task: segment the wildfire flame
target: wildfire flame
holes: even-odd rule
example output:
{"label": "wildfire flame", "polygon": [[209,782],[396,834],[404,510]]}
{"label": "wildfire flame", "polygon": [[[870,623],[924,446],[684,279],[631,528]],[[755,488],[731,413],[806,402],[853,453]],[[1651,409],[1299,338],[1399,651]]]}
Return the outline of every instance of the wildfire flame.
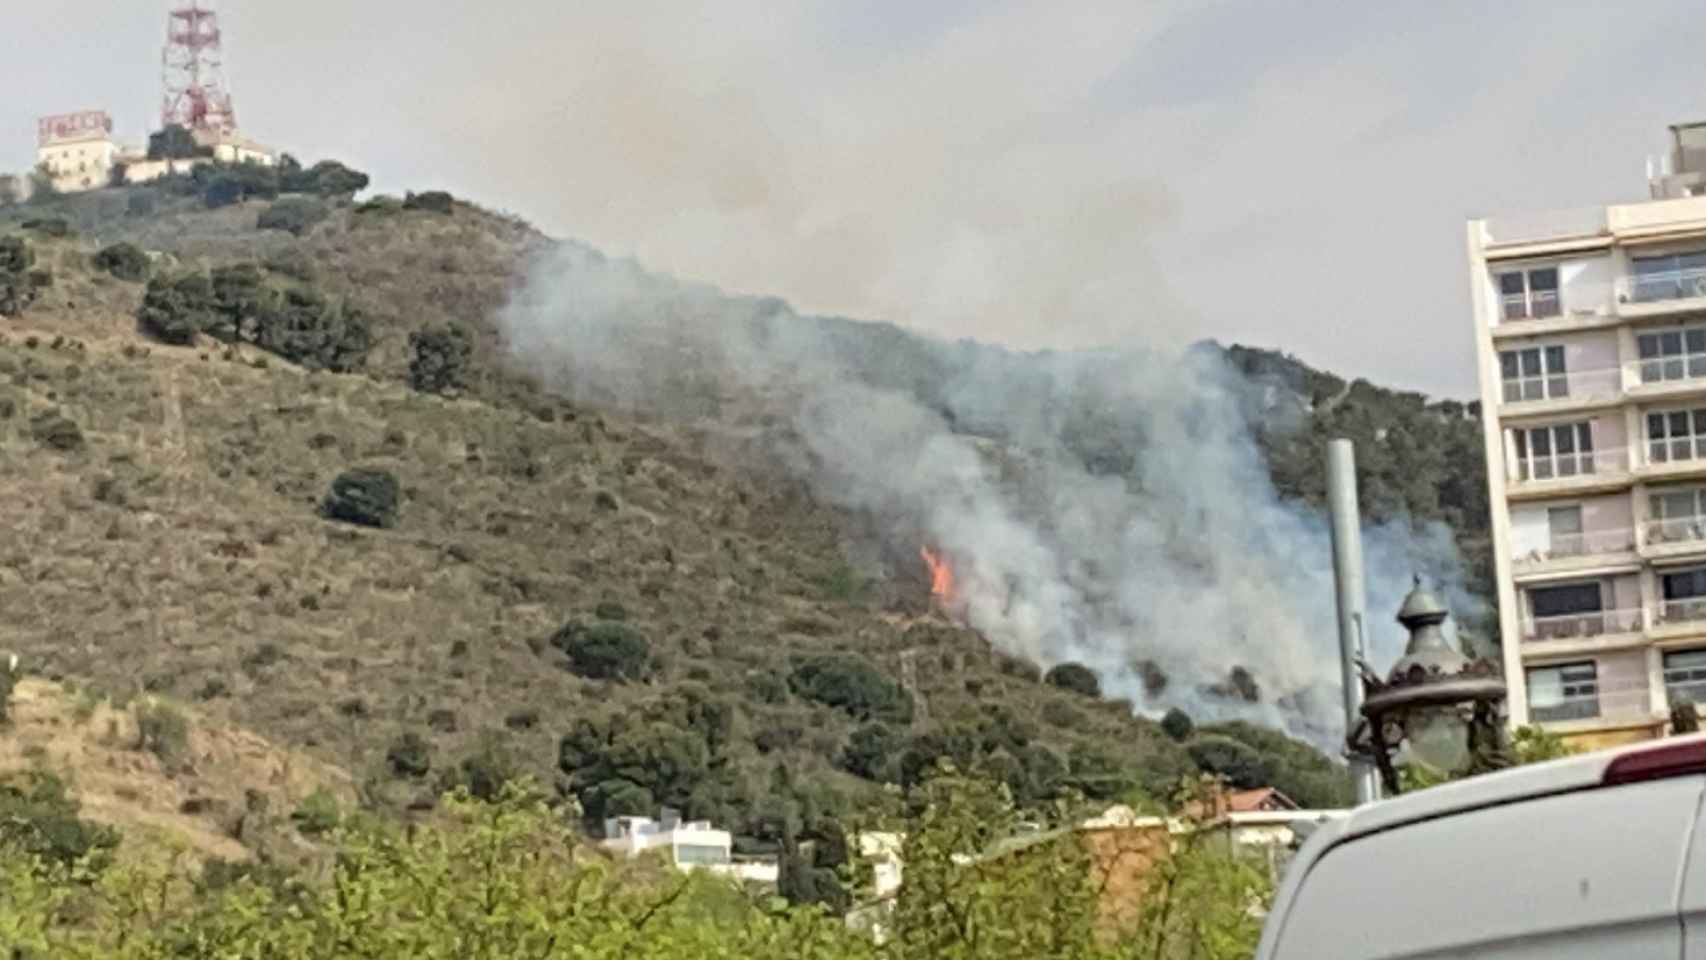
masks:
{"label": "wildfire flame", "polygon": [[929,572],[931,587],[931,595],[934,600],[944,605],[950,602],[953,596],[954,586],[953,570],[944,557],[927,546],[922,546],[919,552]]}

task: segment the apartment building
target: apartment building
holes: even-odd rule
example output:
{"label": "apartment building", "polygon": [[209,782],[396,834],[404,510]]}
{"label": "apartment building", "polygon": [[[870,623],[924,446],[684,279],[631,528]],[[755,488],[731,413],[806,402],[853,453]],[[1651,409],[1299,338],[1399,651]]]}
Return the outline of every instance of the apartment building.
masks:
{"label": "apartment building", "polygon": [[1649,172],[1650,200],[1528,216],[1471,221],[1468,243],[1506,676],[1512,724],[1537,723],[1584,747],[1604,746],[1663,734],[1672,704],[1686,699],[1706,706],[1706,176],[1706,123],[1672,127],[1672,154]]}

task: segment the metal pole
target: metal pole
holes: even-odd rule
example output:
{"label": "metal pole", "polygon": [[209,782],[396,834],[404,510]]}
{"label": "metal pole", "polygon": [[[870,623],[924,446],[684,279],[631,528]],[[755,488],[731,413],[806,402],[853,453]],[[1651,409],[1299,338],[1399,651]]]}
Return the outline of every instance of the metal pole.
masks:
{"label": "metal pole", "polygon": [[[1327,486],[1330,516],[1341,657],[1343,693],[1347,730],[1353,729],[1361,719],[1362,687],[1357,661],[1364,656],[1363,633],[1366,606],[1363,561],[1353,443],[1345,439],[1336,439],[1329,442],[1327,454]],[[1375,772],[1367,761],[1352,758],[1351,767],[1358,803],[1366,803],[1379,798]]]}

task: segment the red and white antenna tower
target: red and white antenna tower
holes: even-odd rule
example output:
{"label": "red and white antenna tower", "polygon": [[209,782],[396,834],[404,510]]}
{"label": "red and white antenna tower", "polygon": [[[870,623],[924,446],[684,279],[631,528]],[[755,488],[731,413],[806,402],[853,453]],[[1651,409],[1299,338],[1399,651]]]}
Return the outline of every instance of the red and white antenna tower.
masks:
{"label": "red and white antenna tower", "polygon": [[163,90],[162,127],[176,124],[194,131],[227,132],[235,130],[236,122],[231,96],[225,85],[222,67],[222,40],[217,13],[195,0],[189,0],[188,5],[169,10],[167,39],[163,52]]}

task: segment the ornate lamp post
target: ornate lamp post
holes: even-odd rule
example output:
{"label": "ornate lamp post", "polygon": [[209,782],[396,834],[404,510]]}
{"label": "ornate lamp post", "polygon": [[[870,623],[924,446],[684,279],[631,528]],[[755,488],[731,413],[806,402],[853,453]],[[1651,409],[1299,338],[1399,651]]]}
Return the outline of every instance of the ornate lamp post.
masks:
{"label": "ornate lamp post", "polygon": [[1446,775],[1483,771],[1508,766],[1499,708],[1507,693],[1500,665],[1488,658],[1471,660],[1452,646],[1440,628],[1450,614],[1434,594],[1422,587],[1419,576],[1396,617],[1411,632],[1406,651],[1383,681],[1364,661],[1358,661],[1363,689],[1362,719],[1346,738],[1352,753],[1370,758],[1379,771],[1385,790],[1394,795],[1401,791],[1392,755],[1406,745],[1411,759]]}

